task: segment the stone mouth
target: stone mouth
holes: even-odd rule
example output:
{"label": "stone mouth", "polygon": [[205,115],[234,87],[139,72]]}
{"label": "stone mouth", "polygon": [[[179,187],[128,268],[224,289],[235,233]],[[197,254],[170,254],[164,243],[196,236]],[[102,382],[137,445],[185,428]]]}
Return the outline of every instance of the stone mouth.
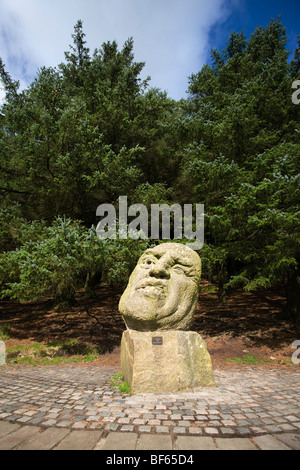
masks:
{"label": "stone mouth", "polygon": [[166,286],[163,282],[156,280],[147,280],[140,283],[135,290],[147,296],[157,296],[166,295]]}

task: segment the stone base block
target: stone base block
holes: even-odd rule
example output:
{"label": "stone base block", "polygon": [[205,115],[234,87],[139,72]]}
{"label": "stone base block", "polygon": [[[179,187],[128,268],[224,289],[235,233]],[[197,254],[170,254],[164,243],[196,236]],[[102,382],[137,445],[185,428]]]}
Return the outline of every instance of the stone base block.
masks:
{"label": "stone base block", "polygon": [[199,334],[191,331],[171,330],[160,330],[153,332],[142,332],[128,329],[122,334],[121,349],[121,365],[124,378],[129,384],[133,393],[160,393],[171,392],[203,386],[215,385],[210,356],[207,350],[206,344]]}

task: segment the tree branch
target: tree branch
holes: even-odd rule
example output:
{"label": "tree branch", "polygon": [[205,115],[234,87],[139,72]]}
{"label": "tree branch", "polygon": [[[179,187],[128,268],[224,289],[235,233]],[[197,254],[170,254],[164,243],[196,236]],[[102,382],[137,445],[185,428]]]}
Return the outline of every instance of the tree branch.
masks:
{"label": "tree branch", "polygon": [[0,187],[0,191],[13,193],[22,194],[32,194],[32,192],[27,191],[11,190],[13,189],[4,188]]}

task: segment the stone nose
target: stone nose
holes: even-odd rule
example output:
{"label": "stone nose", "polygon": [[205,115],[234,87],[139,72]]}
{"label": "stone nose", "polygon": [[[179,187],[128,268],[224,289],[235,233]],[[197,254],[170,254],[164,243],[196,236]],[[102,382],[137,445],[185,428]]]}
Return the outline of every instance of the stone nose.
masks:
{"label": "stone nose", "polygon": [[169,264],[167,259],[164,259],[162,258],[154,264],[152,266],[149,275],[155,277],[168,279],[170,277],[170,273],[169,268],[170,270],[170,264]]}

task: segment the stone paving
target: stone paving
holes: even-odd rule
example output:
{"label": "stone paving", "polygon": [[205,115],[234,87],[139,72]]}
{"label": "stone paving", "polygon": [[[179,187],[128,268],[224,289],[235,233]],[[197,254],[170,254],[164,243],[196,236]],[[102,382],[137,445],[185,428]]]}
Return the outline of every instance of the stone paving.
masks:
{"label": "stone paving", "polygon": [[[110,379],[117,372],[115,369],[90,365],[70,365],[66,366],[17,367],[5,366],[0,367],[0,418],[4,434],[1,438],[0,424],[0,449],[16,433],[21,436],[20,441],[15,447],[33,439],[37,445],[60,446],[71,445],[76,436],[87,435],[90,448],[105,448],[113,437],[119,436],[117,442],[120,447],[127,439],[131,439],[131,447],[145,446],[157,438],[160,443],[164,442],[168,449],[185,448],[186,444],[201,447],[204,443],[215,448],[221,448],[231,442],[233,446],[243,441],[244,445],[257,448],[272,447],[294,448],[298,446],[300,435],[300,370],[295,368],[271,369],[257,366],[236,370],[214,370],[216,386],[175,393],[126,395],[111,387]],[[84,446],[84,438],[80,436],[80,443]],[[41,444],[37,443],[38,434]],[[5,434],[5,429],[12,430]]]}

